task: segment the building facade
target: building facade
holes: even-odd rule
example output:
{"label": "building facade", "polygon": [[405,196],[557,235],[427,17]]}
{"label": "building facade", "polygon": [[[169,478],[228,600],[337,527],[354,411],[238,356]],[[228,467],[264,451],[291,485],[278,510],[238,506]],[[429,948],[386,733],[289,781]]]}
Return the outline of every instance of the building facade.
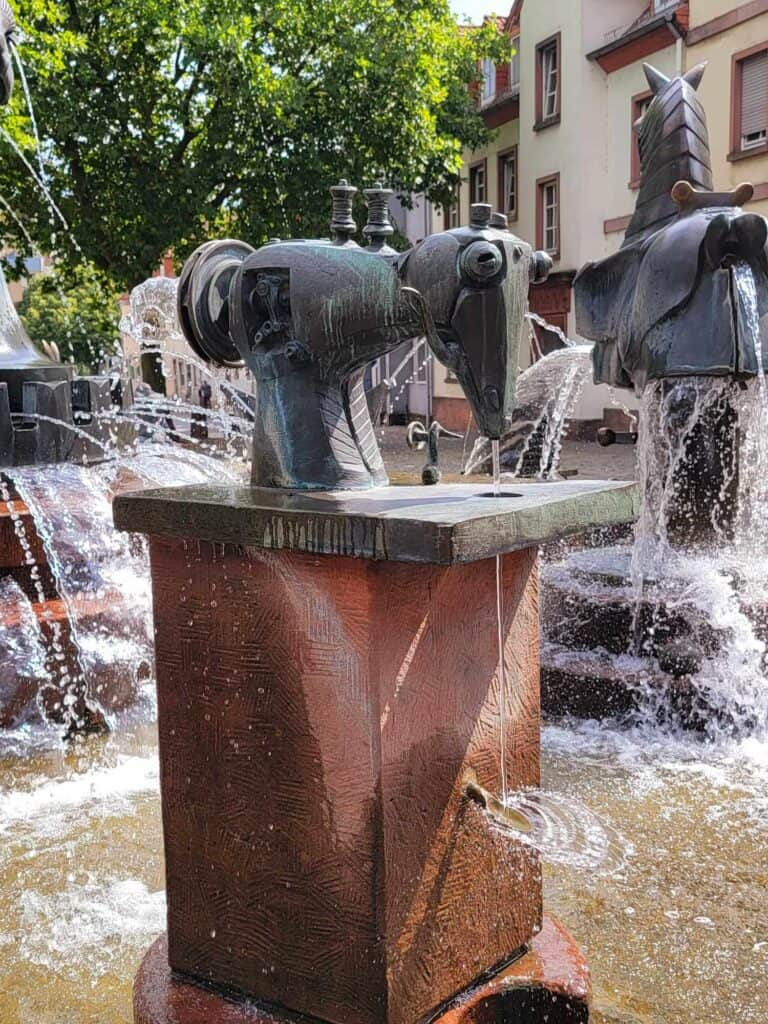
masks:
{"label": "building facade", "polygon": [[768,0],[737,2],[726,0],[690,0],[690,24],[685,43],[687,68],[706,61],[708,66],[698,92],[708,116],[714,185],[719,190],[730,189],[745,181],[754,184],[755,192],[749,210],[768,216]]}

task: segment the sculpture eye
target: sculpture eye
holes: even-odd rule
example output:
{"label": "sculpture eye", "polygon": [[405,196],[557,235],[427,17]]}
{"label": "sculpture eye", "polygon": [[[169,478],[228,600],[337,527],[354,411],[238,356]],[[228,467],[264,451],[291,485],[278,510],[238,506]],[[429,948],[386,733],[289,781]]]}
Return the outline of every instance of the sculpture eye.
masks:
{"label": "sculpture eye", "polygon": [[496,276],[502,268],[503,262],[501,253],[497,247],[486,241],[477,241],[469,245],[462,253],[460,259],[460,269],[468,278],[477,283],[486,283]]}

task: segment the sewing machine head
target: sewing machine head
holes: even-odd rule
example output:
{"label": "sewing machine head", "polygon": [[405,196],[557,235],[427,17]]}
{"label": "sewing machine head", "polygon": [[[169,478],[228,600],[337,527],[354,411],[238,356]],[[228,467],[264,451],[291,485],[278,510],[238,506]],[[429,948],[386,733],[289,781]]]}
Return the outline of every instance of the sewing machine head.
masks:
{"label": "sewing machine head", "polygon": [[253,480],[257,485],[325,490],[373,486],[387,481],[370,420],[363,385],[364,367],[409,339],[425,336],[437,357],[456,373],[482,433],[498,438],[511,411],[529,280],[546,277],[550,261],[510,234],[498,217],[492,224],[490,208],[474,207],[471,227],[432,235],[400,258],[385,243],[391,228],[386,207],[389,191],[378,187],[368,191],[370,218],[364,230],[372,243],[363,250],[350,239],[356,228],[351,215],[353,189],[344,182],[334,188],[333,241],[275,241],[255,250],[241,242],[229,240],[202,245],[185,265],[179,284],[179,318],[190,345],[203,359],[225,366],[247,365],[257,381]]}

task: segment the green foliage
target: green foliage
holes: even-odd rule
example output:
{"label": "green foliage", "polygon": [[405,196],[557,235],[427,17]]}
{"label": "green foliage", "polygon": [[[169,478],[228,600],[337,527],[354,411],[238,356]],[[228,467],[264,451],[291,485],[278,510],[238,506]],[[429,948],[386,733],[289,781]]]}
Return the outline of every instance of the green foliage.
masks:
{"label": "green foliage", "polygon": [[118,295],[108,281],[92,267],[80,263],[66,276],[59,272],[38,275],[32,278],[19,306],[18,311],[30,337],[38,344],[53,343],[57,346],[64,362],[73,362],[83,369],[95,370],[100,359],[117,351],[119,339],[119,318]]}
{"label": "green foliage", "polygon": [[[379,176],[402,192],[425,190],[437,201],[446,201],[458,177],[462,147],[484,143],[488,135],[467,91],[482,55],[509,56],[509,44],[490,26],[476,32],[458,28],[444,0],[227,0],[27,0],[18,12],[23,35],[20,47],[34,102],[49,187],[87,258],[124,288],[146,278],[169,248],[181,259],[204,238],[234,232],[256,245],[272,236],[326,234],[329,217],[328,187],[342,176],[363,188]],[[59,221],[53,218],[7,139],[1,137],[0,194],[24,223],[36,245],[70,260],[78,257]],[[35,166],[34,139],[20,87],[9,110],[0,112],[1,124]],[[4,217],[5,242],[25,255],[30,248],[12,216]]]}

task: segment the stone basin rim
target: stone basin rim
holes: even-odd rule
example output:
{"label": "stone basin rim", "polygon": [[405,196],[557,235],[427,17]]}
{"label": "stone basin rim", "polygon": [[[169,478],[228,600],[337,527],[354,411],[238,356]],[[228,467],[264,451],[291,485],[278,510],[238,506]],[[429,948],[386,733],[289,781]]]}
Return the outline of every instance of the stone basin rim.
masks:
{"label": "stone basin rim", "polygon": [[383,560],[447,565],[470,562],[541,544],[594,527],[623,524],[637,517],[640,494],[632,481],[568,481],[527,483],[513,482],[519,497],[486,498],[488,483],[445,484],[427,488],[417,485],[397,485],[361,491],[310,492],[251,487],[246,485],[196,485],[140,491],[116,496],[113,505],[114,526],[123,531],[258,548]]}

